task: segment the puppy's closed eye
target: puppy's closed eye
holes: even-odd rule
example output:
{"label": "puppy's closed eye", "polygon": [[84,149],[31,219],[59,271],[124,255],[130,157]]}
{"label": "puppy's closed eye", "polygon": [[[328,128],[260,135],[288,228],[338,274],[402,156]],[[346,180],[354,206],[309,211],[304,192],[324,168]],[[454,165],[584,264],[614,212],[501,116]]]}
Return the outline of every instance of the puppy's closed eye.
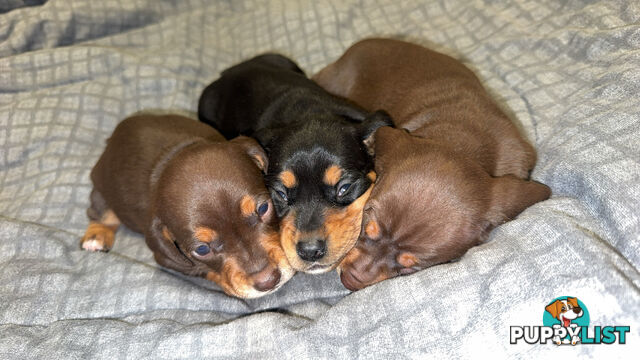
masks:
{"label": "puppy's closed eye", "polygon": [[284,191],[276,190],[276,194],[279,196],[282,201],[287,202],[288,202],[288,197],[286,193]]}
{"label": "puppy's closed eye", "polygon": [[412,267],[410,268],[402,268],[399,270],[399,274],[402,275],[409,275],[414,273],[418,271],[418,269]]}

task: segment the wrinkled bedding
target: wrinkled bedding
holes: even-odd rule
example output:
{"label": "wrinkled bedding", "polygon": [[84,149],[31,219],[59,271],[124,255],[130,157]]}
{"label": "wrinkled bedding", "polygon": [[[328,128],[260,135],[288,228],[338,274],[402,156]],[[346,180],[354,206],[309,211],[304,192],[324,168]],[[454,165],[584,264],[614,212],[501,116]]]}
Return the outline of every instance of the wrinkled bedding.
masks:
{"label": "wrinkled bedding", "polygon": [[[462,0],[412,1],[339,1],[69,0],[11,0],[0,3],[0,358],[254,358],[446,358],[490,356],[510,358],[571,357],[618,358],[636,356],[640,347],[640,4],[634,0],[598,1],[472,1]],[[141,236],[122,228],[111,253],[86,253],[78,247],[88,221],[85,214],[91,187],[88,174],[115,125],[127,115],[147,108],[193,114],[200,92],[222,69],[258,53],[274,50],[293,57],[310,75],[335,59],[354,41],[373,35],[408,39],[454,56],[472,68],[501,105],[538,149],[539,161],[531,177],[552,187],[553,197],[526,210],[518,218],[495,229],[486,243],[473,249],[457,261],[384,282],[352,294],[342,286],[336,273],[314,276],[298,274],[277,293],[254,301],[229,298],[207,281],[170,272],[156,265]],[[569,346],[509,344],[510,325],[541,325],[545,304],[562,295],[576,296],[588,307],[592,325],[631,325],[626,345]]]}

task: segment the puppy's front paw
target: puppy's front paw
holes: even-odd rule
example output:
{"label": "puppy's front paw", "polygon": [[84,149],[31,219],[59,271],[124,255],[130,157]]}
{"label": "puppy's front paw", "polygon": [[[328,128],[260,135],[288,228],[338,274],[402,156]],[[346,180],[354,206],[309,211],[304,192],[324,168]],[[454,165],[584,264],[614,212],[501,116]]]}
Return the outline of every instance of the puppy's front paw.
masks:
{"label": "puppy's front paw", "polygon": [[102,224],[96,223],[91,223],[88,227],[81,241],[81,245],[82,249],[89,251],[102,251],[107,252],[112,248],[114,241],[114,231],[109,227]]}

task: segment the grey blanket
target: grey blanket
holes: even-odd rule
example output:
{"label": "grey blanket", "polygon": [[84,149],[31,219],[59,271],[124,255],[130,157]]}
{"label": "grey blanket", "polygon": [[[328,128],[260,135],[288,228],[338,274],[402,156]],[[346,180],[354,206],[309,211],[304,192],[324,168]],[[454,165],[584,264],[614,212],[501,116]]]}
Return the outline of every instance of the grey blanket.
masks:
{"label": "grey blanket", "polygon": [[[0,358],[110,358],[382,358],[533,357],[635,357],[640,351],[640,32],[640,4],[635,0],[597,1],[407,1],[385,0],[276,1],[126,0],[9,0],[0,2]],[[200,92],[222,69],[263,51],[277,51],[295,58],[310,75],[335,59],[353,42],[372,35],[408,39],[456,57],[473,69],[538,150],[539,160],[532,177],[551,186],[553,197],[526,210],[516,219],[495,229],[486,243],[473,249],[458,261],[387,281],[350,295],[334,273],[317,276],[298,274],[276,294],[250,301],[230,298],[206,281],[171,273],[156,266],[140,234],[121,229],[111,253],[90,253],[79,250],[79,240],[87,225],[86,210],[91,187],[88,175],[115,125],[129,114],[148,108],[194,112]],[[541,325],[545,304],[562,295],[576,296],[588,307],[592,325],[631,325],[626,345],[510,345],[509,330],[512,325]]]}

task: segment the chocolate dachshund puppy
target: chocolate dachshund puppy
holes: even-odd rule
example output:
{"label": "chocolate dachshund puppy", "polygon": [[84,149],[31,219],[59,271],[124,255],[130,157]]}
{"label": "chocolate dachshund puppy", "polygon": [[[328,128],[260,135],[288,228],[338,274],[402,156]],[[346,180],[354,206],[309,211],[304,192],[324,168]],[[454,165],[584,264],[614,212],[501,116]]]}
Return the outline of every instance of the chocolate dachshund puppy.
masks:
{"label": "chocolate dachshund puppy", "polygon": [[405,129],[380,128],[375,134],[376,172],[379,178],[365,208],[362,233],[357,244],[340,265],[342,283],[349,289],[356,290],[391,277],[406,274],[457,258],[485,238],[493,227],[513,218],[528,207],[551,196],[546,185],[527,179],[536,162],[536,151],[522,136],[512,122],[493,101],[474,74],[460,62],[450,57],[410,43],[388,39],[367,39],[355,44],[339,59],[319,72],[314,79],[331,93],[350,99],[367,109],[382,108],[390,112],[397,127]]}
{"label": "chocolate dachshund puppy", "polygon": [[162,266],[193,276],[202,276],[220,285],[227,294],[243,298],[255,298],[275,291],[294,274],[279,243],[278,224],[269,194],[262,179],[262,173],[268,166],[266,155],[254,139],[241,136],[228,142],[214,129],[195,120],[175,115],[144,115],[128,117],[118,125],[109,139],[106,148],[91,173],[93,188],[90,207],[87,212],[91,221],[81,242],[81,248],[91,251],[109,251],[113,245],[115,232],[121,223],[137,232],[144,233],[146,242],[153,252],[155,260]]}

